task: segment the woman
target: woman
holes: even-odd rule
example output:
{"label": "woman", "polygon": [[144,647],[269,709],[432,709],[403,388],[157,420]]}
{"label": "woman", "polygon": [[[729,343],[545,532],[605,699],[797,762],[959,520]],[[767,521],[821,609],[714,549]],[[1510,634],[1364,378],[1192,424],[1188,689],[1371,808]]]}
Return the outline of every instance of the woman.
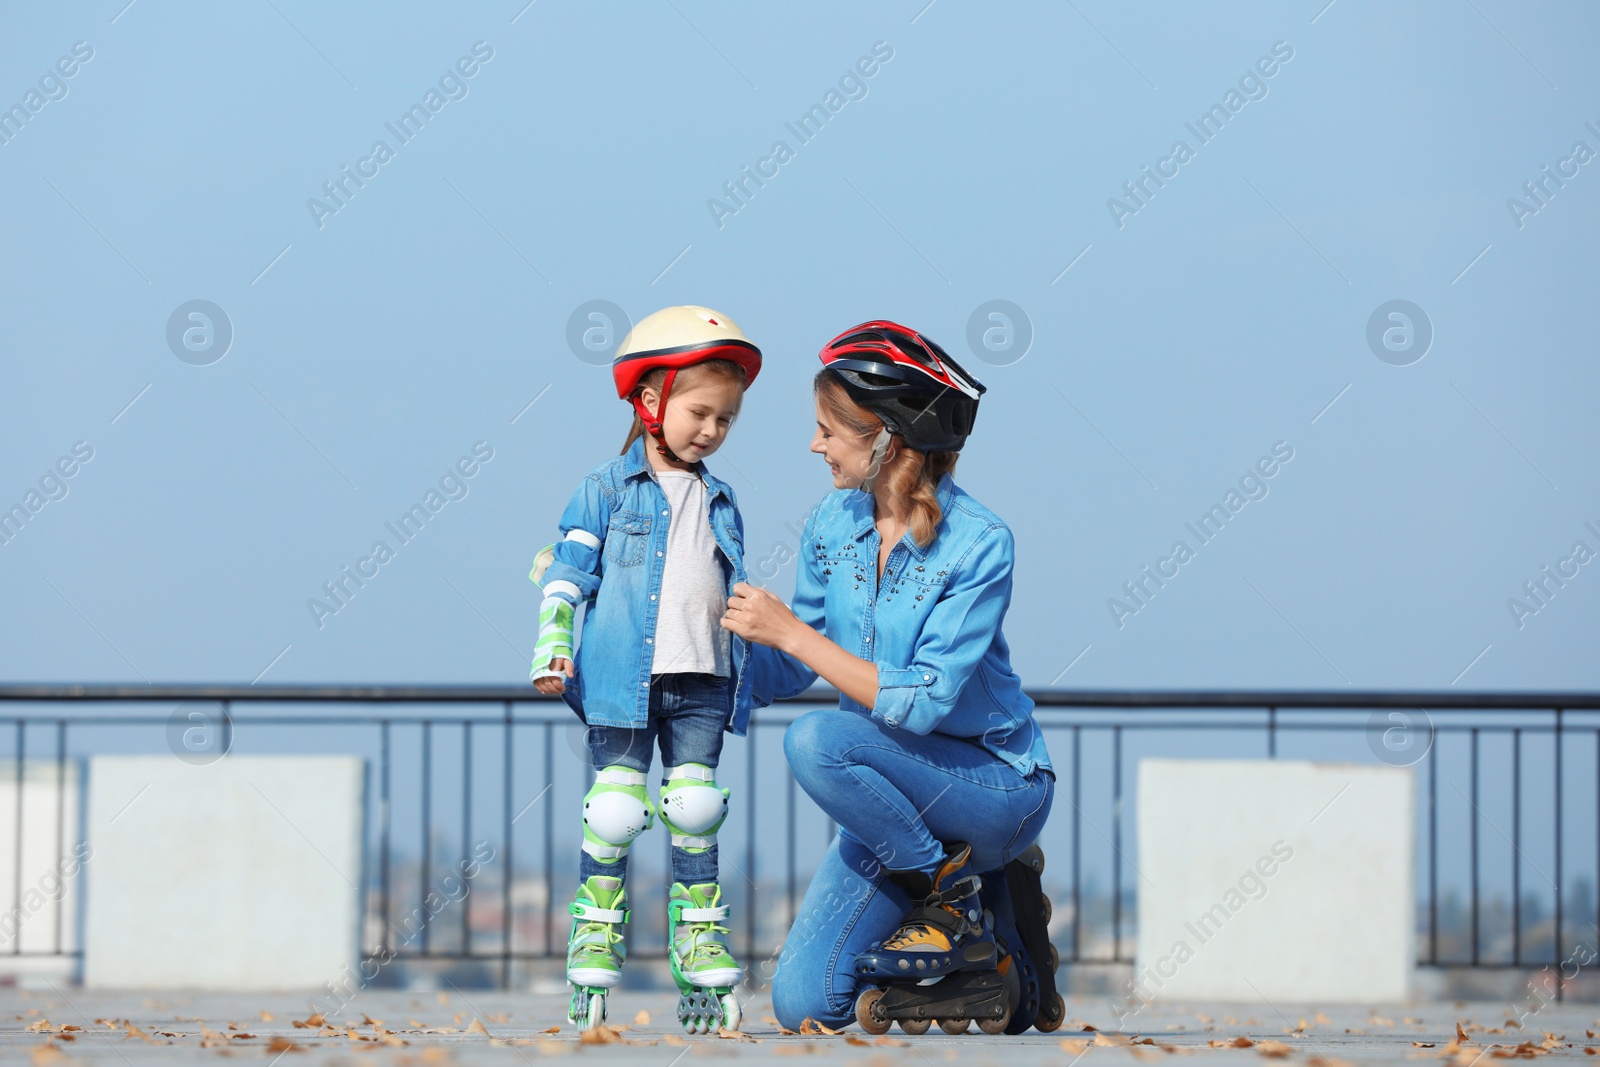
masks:
{"label": "woman", "polygon": [[[772,989],[779,1022],[796,1029],[806,1016],[835,1028],[853,1019],[857,992],[895,980],[995,969],[994,933],[983,911],[1005,884],[998,870],[1033,844],[1048,814],[1055,784],[1046,749],[1000,630],[1012,588],[1013,539],[1005,523],[954,484],[951,475],[983,391],[939,346],[897,323],[876,320],[847,331],[825,346],[814,385],[817,431],[810,449],[828,462],[836,489],[812,513],[805,527],[793,609],[763,589],[737,584],[722,625],[753,643],[751,678],[758,705],[803,691],[820,676],[841,692],[839,708],[804,714],[785,733],[785,752],[799,784],[841,827],[816,873],[783,950]],[[981,872],[994,872],[980,902]]]}

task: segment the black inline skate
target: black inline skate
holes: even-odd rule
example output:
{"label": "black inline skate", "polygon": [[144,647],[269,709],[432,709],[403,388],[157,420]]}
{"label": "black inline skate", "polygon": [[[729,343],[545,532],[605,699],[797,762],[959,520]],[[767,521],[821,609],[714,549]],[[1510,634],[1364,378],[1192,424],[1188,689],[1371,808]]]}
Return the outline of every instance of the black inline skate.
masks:
{"label": "black inline skate", "polygon": [[973,1019],[986,1033],[999,1034],[1005,1030],[1022,993],[1012,966],[1002,967],[992,924],[980,899],[981,878],[969,868],[970,846],[958,842],[931,877],[919,871],[890,872],[887,878],[906,891],[912,906],[893,935],[857,956],[854,973],[870,985],[856,999],[856,1019],[867,1033],[881,1035],[897,1020],[906,1034],[923,1035],[936,1020],[948,1032],[961,1033]]}
{"label": "black inline skate", "polygon": [[981,897],[993,920],[1002,955],[1000,969],[1014,971],[1020,994],[1004,1033],[1021,1034],[1031,1026],[1043,1033],[1056,1031],[1065,1020],[1065,1003],[1054,981],[1060,958],[1047,934],[1053,906],[1040,885],[1045,859],[1037,843],[1000,871],[987,876]]}

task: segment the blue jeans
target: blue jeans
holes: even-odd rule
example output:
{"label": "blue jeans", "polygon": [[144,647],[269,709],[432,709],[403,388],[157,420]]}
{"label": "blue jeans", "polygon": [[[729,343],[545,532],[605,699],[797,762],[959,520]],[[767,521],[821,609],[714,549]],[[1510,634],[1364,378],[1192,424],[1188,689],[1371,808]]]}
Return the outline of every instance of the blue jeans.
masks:
{"label": "blue jeans", "polygon": [[785,753],[799,784],[841,827],[825,854],[782,949],[772,989],[775,1014],[782,1025],[795,1030],[806,1016],[835,1028],[853,1020],[858,984],[852,965],[856,955],[893,932],[911,904],[903,891],[884,877],[887,870],[932,869],[944,856],[946,843],[970,843],[973,870],[996,871],[1033,844],[1050,812],[1055,777],[1042,768],[1023,778],[1011,765],[974,742],[938,734],[919,735],[885,726],[855,711],[825,710],[802,715],[785,733]]}
{"label": "blue jeans", "polygon": [[[621,765],[648,775],[655,746],[659,744],[664,769],[692,762],[715,768],[718,763],[729,713],[728,678],[696,673],[673,673],[653,676],[649,696],[649,719],[642,729],[590,725],[586,736],[594,769]],[[673,880],[689,885],[718,880],[718,847],[714,844],[702,852],[690,852],[674,845],[671,850]],[[596,875],[626,876],[627,856],[605,864],[585,852],[580,854],[580,881]]]}

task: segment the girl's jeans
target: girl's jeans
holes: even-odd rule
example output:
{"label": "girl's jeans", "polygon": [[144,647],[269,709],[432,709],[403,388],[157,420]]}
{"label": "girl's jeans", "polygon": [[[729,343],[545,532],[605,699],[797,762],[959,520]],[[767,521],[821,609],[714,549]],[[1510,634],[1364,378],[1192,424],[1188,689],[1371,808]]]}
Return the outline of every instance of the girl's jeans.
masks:
{"label": "girl's jeans", "polygon": [[[595,725],[588,728],[587,739],[594,769],[622,766],[648,774],[655,745],[659,744],[664,769],[692,762],[715,768],[718,764],[730,707],[727,677],[693,673],[674,673],[653,676],[649,697],[649,718],[646,727],[639,729]],[[674,845],[671,849],[672,879],[688,886],[718,880],[718,847],[714,844],[702,852],[690,852]],[[627,857],[605,864],[585,852],[580,854],[580,881],[598,874],[625,878]]]}
{"label": "girl's jeans", "polygon": [[1054,791],[1054,775],[1041,768],[1026,778],[1001,759],[973,742],[937,734],[921,735],[887,727],[856,711],[824,710],[802,715],[785,732],[785,750],[791,770],[810,797],[841,826],[839,834],[825,853],[782,949],[772,987],[774,1010],[781,1025],[796,1030],[807,1016],[833,1028],[853,1020],[858,984],[852,968],[855,956],[894,931],[911,904],[901,889],[885,879],[885,870],[932,869],[945,856],[945,845],[964,841],[972,846],[971,868],[999,876],[999,869],[1033,844],[1048,815]]}

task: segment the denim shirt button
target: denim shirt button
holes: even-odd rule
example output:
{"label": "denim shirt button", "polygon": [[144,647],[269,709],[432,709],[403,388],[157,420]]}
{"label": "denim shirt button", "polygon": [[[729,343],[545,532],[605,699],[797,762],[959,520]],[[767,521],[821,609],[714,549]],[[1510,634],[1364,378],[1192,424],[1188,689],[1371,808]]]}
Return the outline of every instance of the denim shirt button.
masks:
{"label": "denim shirt button", "polygon": [[931,674],[923,674],[923,681],[931,681]]}

